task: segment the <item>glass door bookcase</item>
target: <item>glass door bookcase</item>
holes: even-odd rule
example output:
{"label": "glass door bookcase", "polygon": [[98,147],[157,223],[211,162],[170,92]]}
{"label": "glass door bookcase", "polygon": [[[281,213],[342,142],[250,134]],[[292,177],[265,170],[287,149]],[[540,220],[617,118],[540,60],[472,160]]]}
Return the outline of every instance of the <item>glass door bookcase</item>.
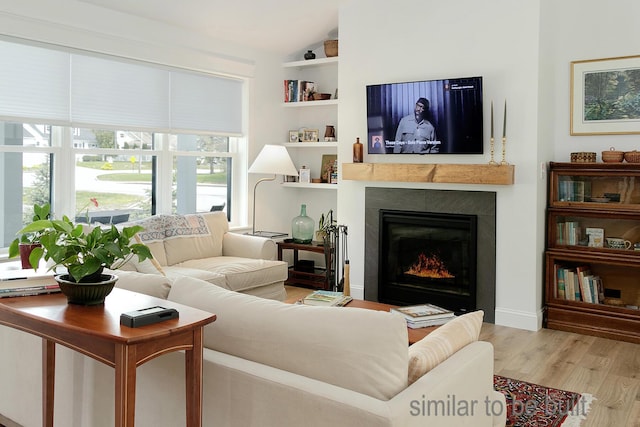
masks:
{"label": "glass door bookcase", "polygon": [[549,164],[549,179],[547,217],[547,236],[545,260],[545,300],[546,304],[545,325],[549,328],[582,333],[640,343],[640,164],[618,163],[553,163]]}

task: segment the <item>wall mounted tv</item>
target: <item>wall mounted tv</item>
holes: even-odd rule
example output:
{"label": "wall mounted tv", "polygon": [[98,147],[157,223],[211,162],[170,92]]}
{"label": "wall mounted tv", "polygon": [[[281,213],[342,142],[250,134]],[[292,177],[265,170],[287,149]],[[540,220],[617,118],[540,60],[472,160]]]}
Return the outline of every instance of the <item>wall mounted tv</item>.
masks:
{"label": "wall mounted tv", "polygon": [[482,76],[461,78],[370,85],[366,87],[367,101],[368,153],[373,154],[483,154],[483,111]]}

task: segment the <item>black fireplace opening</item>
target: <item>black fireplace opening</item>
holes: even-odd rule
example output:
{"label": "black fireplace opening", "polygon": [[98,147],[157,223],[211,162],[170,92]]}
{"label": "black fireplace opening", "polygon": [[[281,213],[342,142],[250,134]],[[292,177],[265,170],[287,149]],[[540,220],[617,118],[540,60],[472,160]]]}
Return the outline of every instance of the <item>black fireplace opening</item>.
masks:
{"label": "black fireplace opening", "polygon": [[379,227],[378,297],[381,302],[397,305],[410,305],[424,303],[431,303],[454,311],[459,314],[476,310],[477,236],[477,219],[475,215],[389,210],[379,210]]}

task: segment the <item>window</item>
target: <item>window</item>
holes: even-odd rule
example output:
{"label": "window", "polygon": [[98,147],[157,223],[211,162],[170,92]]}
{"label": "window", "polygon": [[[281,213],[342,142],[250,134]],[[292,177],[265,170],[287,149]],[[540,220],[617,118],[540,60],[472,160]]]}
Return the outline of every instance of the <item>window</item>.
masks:
{"label": "window", "polygon": [[230,213],[231,202],[230,197],[231,193],[232,159],[229,149],[229,137],[198,135],[187,135],[182,134],[169,136],[169,148],[173,155],[172,172],[172,202],[173,212],[178,213],[217,211],[224,211]]}
{"label": "window", "polygon": [[27,222],[31,221],[33,214],[33,205],[48,203],[51,199],[51,175],[53,156],[51,149],[49,127],[42,125],[38,125],[4,122],[0,122],[0,193],[1,197],[0,210],[3,220],[0,224],[2,247],[6,248],[15,239],[17,231]]}
{"label": "window", "polygon": [[79,222],[119,223],[147,217],[154,213],[153,171],[157,156],[153,148],[153,134],[147,132],[103,130],[82,128],[73,133],[73,149],[75,160],[75,204],[76,208],[75,219]]}
{"label": "window", "polygon": [[24,223],[30,220],[33,204],[51,201],[55,216],[64,215],[91,222],[116,222],[144,217],[157,213],[187,213],[222,210],[237,224],[245,222],[237,216],[231,216],[233,200],[242,201],[237,212],[245,212],[246,191],[239,165],[244,166],[245,139],[242,134],[244,80],[236,79],[102,55],[94,55],[57,47],[24,45],[0,39],[0,115],[9,121],[0,122],[0,210],[2,214],[0,251],[4,252]]}

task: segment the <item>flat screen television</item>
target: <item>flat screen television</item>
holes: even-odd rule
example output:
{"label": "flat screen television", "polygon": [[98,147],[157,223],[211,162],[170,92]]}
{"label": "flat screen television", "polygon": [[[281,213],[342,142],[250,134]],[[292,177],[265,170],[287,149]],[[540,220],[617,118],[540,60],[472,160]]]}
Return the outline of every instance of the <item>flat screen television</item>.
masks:
{"label": "flat screen television", "polygon": [[483,110],[482,77],[459,78],[370,85],[366,86],[367,106],[368,153],[373,154],[483,154]]}

